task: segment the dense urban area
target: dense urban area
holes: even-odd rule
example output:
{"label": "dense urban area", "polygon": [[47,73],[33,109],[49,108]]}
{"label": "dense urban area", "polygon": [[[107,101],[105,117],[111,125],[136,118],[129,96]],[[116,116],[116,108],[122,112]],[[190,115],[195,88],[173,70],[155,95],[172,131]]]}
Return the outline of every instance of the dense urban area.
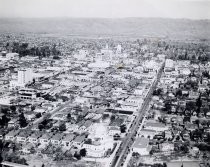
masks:
{"label": "dense urban area", "polygon": [[24,34],[8,34],[0,35],[0,160],[1,166],[32,167],[119,167],[210,167],[210,50],[210,46],[206,40],[184,41],[154,38],[130,39],[94,38],[90,39],[84,38],[48,37],[44,35]]}

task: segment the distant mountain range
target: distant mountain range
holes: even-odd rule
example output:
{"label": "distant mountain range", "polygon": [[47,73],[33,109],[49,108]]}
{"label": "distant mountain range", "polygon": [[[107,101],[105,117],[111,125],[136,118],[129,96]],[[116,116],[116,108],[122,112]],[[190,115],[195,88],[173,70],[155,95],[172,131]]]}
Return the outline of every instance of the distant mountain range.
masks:
{"label": "distant mountain range", "polygon": [[172,39],[178,39],[183,40],[187,39],[191,40],[198,39],[206,39],[210,40],[210,20],[199,20],[177,19],[172,19],[150,18],[128,18],[116,19],[94,18],[40,18],[42,19],[35,18],[31,19],[27,18],[9,19],[2,18],[0,21],[0,33],[23,33],[46,34],[53,34],[70,36],[99,37],[117,37],[121,36],[129,38],[154,37],[166,37]]}

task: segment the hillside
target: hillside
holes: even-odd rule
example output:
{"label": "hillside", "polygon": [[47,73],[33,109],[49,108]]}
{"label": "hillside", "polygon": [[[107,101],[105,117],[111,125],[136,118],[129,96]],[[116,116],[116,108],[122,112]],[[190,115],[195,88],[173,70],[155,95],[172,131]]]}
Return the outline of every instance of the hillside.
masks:
{"label": "hillside", "polygon": [[32,18],[34,19],[0,19],[0,33],[19,33],[52,34],[57,34],[79,36],[113,36],[136,37],[147,37],[145,36],[154,37],[168,37],[174,39],[210,39],[210,20],[196,20],[176,19],[144,18],[134,18],[112,19],[102,19],[90,18],[86,19],[82,18],[46,18],[38,19]]}

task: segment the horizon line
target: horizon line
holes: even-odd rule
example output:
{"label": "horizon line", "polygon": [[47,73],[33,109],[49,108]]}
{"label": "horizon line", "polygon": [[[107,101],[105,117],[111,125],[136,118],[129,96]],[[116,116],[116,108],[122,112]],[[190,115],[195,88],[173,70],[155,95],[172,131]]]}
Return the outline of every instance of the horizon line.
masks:
{"label": "horizon line", "polygon": [[56,16],[48,17],[50,16],[44,17],[1,17],[0,15],[0,19],[164,19],[179,20],[183,20],[200,21],[210,21],[210,19],[206,18],[199,19],[197,18],[184,18],[183,16],[183,18],[167,17],[137,17],[139,16],[135,17],[131,16],[132,17],[83,17],[67,16]]}

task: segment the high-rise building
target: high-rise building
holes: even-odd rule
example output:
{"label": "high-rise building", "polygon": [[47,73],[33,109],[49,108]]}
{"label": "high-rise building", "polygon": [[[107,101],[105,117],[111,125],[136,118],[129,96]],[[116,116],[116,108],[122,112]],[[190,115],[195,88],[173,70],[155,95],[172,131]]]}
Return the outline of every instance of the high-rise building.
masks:
{"label": "high-rise building", "polygon": [[33,70],[29,68],[27,69],[22,69],[18,70],[18,84],[23,85],[27,84],[33,81],[32,71]]}
{"label": "high-rise building", "polygon": [[123,46],[119,45],[118,44],[116,53],[121,54],[122,52],[122,47]]}

